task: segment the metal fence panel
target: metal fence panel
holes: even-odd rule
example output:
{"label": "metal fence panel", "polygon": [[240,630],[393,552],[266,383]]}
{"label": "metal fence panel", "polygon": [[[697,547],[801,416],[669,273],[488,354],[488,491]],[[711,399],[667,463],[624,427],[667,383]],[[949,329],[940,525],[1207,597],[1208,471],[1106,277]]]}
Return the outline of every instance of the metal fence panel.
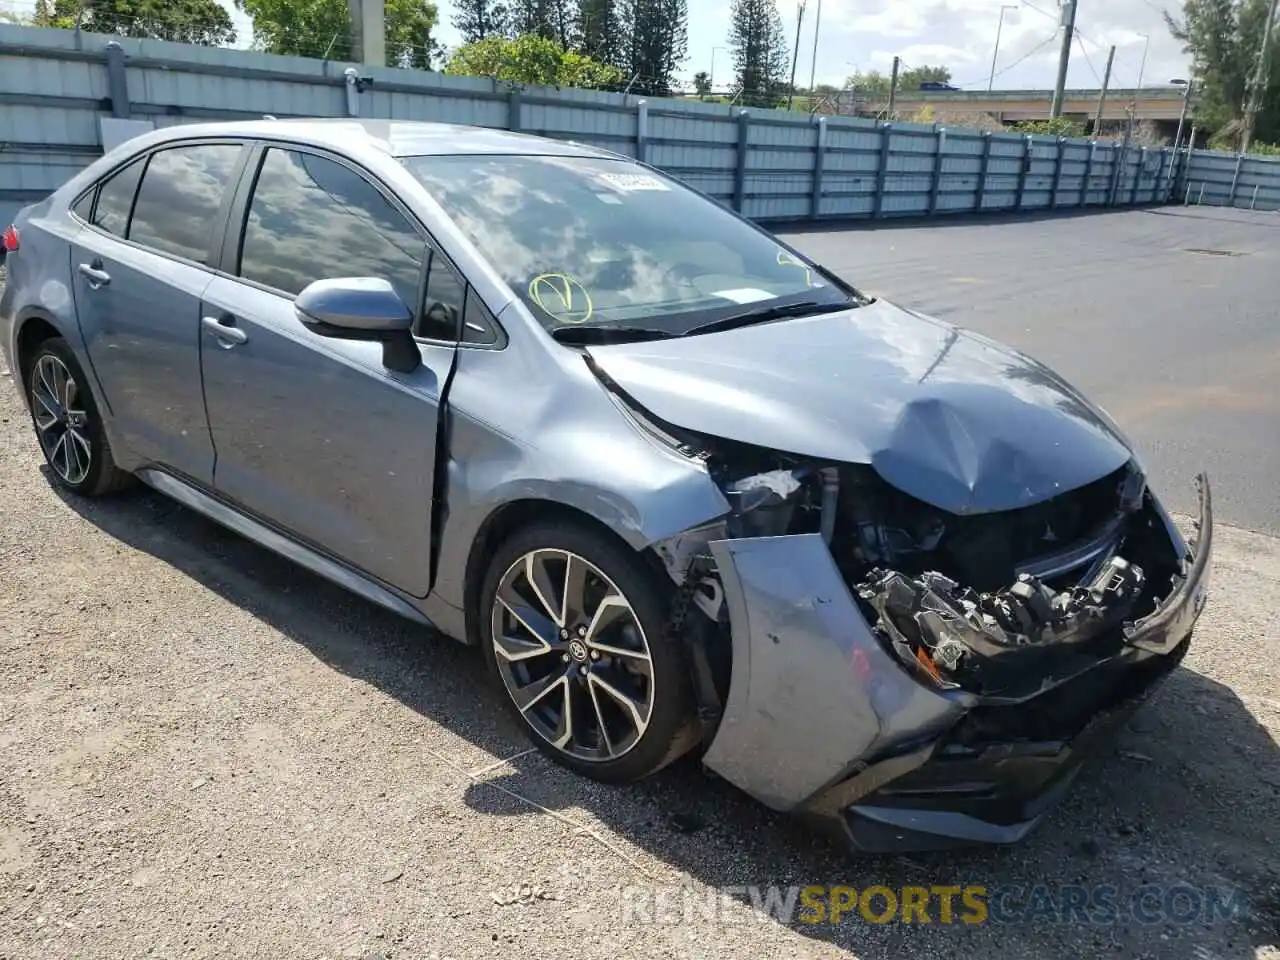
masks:
{"label": "metal fence panel", "polygon": [[[1199,151],[1183,152],[1091,141],[841,117],[827,118],[678,99],[650,99],[606,92],[514,85],[494,80],[276,55],[0,24],[0,223],[65,181],[103,151],[101,118],[127,117],[157,126],[255,116],[354,116],[460,123],[521,131],[580,141],[643,160],[760,220],[914,216],[978,211],[1037,210],[1169,202],[1175,200],[1280,209],[1280,160]],[[350,87],[348,73],[373,82]]]}

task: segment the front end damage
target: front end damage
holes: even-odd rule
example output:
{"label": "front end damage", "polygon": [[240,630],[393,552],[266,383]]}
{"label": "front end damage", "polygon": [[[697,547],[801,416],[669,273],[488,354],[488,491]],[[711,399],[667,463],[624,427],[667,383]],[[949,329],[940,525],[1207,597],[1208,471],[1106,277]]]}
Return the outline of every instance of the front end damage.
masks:
{"label": "front end damage", "polygon": [[706,765],[770,807],[806,817],[858,850],[889,851],[1017,841],[1033,828],[1069,785],[1082,761],[1181,660],[1207,595],[1213,526],[1208,482],[1199,477],[1200,514],[1193,544],[1186,544],[1133,462],[1088,485],[1016,509],[967,515],[949,513],[898,491],[867,466],[812,463],[733,445],[707,453],[707,463],[733,508],[724,520],[657,545],[659,553],[681,585],[676,614],[688,643],[703,724]]}

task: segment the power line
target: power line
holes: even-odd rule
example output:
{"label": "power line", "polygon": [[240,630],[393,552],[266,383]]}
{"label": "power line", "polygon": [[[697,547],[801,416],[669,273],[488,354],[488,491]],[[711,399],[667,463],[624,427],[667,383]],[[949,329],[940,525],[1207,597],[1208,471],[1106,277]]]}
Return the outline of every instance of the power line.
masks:
{"label": "power line", "polygon": [[1087,65],[1100,86],[1103,82],[1092,62],[1088,54],[1083,37],[1079,30],[1076,30],[1074,35],[1077,45],[1085,59]]}
{"label": "power line", "polygon": [[1055,32],[1021,57],[992,74],[987,75],[980,79],[972,82],[953,85],[963,88],[985,84],[994,77],[998,77],[1010,71],[1029,59],[1041,50],[1053,43],[1056,38]]}

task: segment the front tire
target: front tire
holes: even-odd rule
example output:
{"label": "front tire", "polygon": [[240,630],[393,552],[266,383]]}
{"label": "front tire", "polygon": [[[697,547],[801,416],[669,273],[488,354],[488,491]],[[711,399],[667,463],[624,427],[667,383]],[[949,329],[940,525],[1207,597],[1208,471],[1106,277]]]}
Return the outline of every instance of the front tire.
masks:
{"label": "front tire", "polygon": [[493,554],[481,591],[479,614],[484,655],[503,684],[509,708],[535,745],[554,761],[588,777],[607,782],[628,782],[649,776],[695,746],[697,735],[682,654],[676,639],[668,636],[670,587],[632,551],[601,533],[575,526],[540,524],[517,532]]}
{"label": "front tire", "polygon": [[28,404],[37,438],[57,485],[76,494],[93,497],[115,492],[129,486],[133,477],[115,465],[101,418],[84,373],[68,343],[60,337],[51,337],[38,344],[28,362],[24,375]]}

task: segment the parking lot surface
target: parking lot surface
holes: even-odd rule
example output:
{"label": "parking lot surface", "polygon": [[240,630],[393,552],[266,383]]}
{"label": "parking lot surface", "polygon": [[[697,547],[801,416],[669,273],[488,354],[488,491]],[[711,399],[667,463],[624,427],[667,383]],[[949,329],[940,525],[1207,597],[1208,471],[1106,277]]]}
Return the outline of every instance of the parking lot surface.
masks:
{"label": "parking lot surface", "polygon": [[868,292],[973,329],[1024,350],[1054,368],[1110,413],[1130,436],[1171,509],[1194,512],[1191,477],[1204,468],[1214,477],[1218,514],[1230,523],[1280,536],[1280,498],[1275,494],[1280,452],[1280,214],[1216,208],[1172,207],[1021,219],[906,221],[877,228],[786,231],[788,241]]}
{"label": "parking lot surface", "polygon": [[[148,491],[92,503],[58,494],[48,480],[8,370],[0,378],[0,958],[141,957],[518,958],[715,957],[931,958],[1152,957],[1197,960],[1280,957],[1280,548],[1265,491],[1250,486],[1278,462],[1274,374],[1275,332],[1262,330],[1276,287],[1222,288],[1251,256],[1275,265],[1276,241],[1238,258],[1188,254],[1181,234],[1162,248],[1166,219],[1207,247],[1270,228],[1134,212],[1076,220],[801,234],[794,241],[869,290],[1010,340],[1049,361],[1108,405],[1170,481],[1208,461],[1228,524],[1218,528],[1215,589],[1189,656],[1039,830],[1017,847],[895,858],[850,858],[685,762],[636,787],[610,789],[567,774],[536,755],[504,713],[477,654],[397,619]],[[948,924],[933,893],[928,923],[885,916],[887,897],[817,923],[815,910],[755,910],[772,894],[810,886],[809,903],[847,902],[869,887],[984,890],[985,917],[955,906]],[[1144,294],[1133,301],[1103,295],[1103,253],[1115,231],[1156,245],[1132,254]],[[1052,301],[1071,285],[1058,259],[1077,256],[1079,299],[1069,309]],[[1229,350],[1199,325],[1254,330],[1256,349],[1235,329]],[[1166,317],[1168,336],[1146,352],[1154,323],[1137,315]],[[1165,445],[1177,420],[1189,425],[1183,445]],[[1217,299],[1220,313],[1181,312]],[[1016,252],[1040,265],[1007,269]],[[1069,909],[1081,890],[1092,899],[1084,911]],[[1061,229],[1061,251],[1039,254]],[[1199,271],[1216,296],[1188,280]],[[1091,362],[1075,342],[1098,344]]]}

